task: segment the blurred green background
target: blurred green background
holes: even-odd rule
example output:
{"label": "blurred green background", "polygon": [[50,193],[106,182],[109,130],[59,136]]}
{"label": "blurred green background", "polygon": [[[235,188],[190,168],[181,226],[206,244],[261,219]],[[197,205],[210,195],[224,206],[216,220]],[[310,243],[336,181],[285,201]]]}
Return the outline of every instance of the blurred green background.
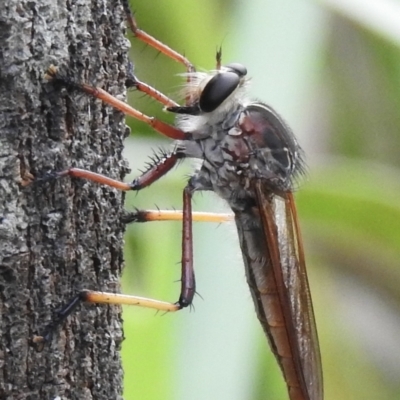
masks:
{"label": "blurred green background", "polygon": [[[222,45],[224,62],[245,63],[252,78],[251,95],[272,104],[290,124],[307,154],[309,172],[296,196],[304,238],[309,277],[319,334],[324,374],[326,400],[349,399],[400,399],[400,178],[400,50],[400,2],[392,0],[254,0],[250,1],[214,0],[150,0],[135,2],[132,6],[141,27],[191,59],[198,69],[213,69],[216,49]],[[193,309],[165,315],[129,306],[124,309],[125,333],[123,352],[126,400],[287,399],[286,388],[275,360],[257,321],[245,277],[234,225],[196,224],[194,234],[195,262],[198,292]],[[126,235],[126,263],[123,281],[124,292],[176,302],[179,292],[181,223],[164,222],[130,225]],[[185,70],[180,66],[133,38],[131,55],[138,77],[176,99],[183,79],[177,75]],[[127,208],[181,208],[182,189],[190,172],[190,163],[184,163],[166,177],[142,192],[127,197]],[[129,120],[133,132],[126,144],[126,154],[135,177],[155,149],[168,148],[171,144],[142,125]],[[142,111],[173,122],[158,104],[138,93],[129,93],[130,101]],[[195,195],[195,210],[226,211],[224,204],[214,194]]]}

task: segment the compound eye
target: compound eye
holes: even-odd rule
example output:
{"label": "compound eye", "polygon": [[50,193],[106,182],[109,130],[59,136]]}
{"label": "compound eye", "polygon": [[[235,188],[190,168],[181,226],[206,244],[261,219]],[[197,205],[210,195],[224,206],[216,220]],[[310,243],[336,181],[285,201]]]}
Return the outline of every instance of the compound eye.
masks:
{"label": "compound eye", "polygon": [[237,72],[222,72],[215,75],[206,85],[202,92],[200,97],[199,102],[200,109],[204,112],[210,112],[214,111],[217,107],[221,105],[223,101],[227,99],[232,92],[236,89],[240,82],[240,78]]}
{"label": "compound eye", "polygon": [[235,73],[240,77],[245,77],[243,76],[247,75],[247,69],[242,64],[238,63],[231,63],[224,66],[225,68],[230,70]]}

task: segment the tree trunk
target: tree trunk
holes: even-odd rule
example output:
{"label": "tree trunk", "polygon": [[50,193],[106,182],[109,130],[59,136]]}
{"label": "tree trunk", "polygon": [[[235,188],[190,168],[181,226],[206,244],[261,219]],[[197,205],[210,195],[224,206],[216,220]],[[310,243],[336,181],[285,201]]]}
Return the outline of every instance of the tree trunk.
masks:
{"label": "tree trunk", "polygon": [[43,333],[58,309],[82,289],[118,291],[122,260],[122,243],[123,227],[120,221],[124,196],[117,191],[77,179],[63,178],[25,185],[31,176],[38,177],[73,166],[89,169],[121,180],[127,170],[121,154],[126,130],[123,115],[87,96],[56,87],[42,78],[51,63],[61,67],[71,78],[92,83],[116,95],[125,94],[124,80],[128,43],[125,37],[124,13],[118,0],[82,0],[70,1],[34,0],[27,2],[4,0],[0,15],[0,308],[0,399],[121,399],[122,374],[119,350],[123,338],[119,308],[115,306],[82,305],[55,333],[40,353],[32,343],[32,338]]}

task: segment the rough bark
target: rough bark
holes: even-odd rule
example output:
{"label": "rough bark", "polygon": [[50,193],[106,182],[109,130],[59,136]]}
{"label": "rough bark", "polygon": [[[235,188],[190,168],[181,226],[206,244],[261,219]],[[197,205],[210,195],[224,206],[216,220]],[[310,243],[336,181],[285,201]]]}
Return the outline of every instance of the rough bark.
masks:
{"label": "rough bark", "polygon": [[0,327],[0,399],[9,399],[118,399],[122,397],[122,375],[119,351],[122,339],[120,311],[118,307],[83,305],[68,319],[40,353],[32,344],[33,335],[41,334],[54,317],[56,310],[82,288],[118,291],[122,260],[122,241],[123,227],[119,220],[124,196],[114,190],[76,179],[65,178],[22,186],[23,180],[31,174],[36,177],[73,166],[90,169],[121,180],[127,170],[121,155],[126,129],[123,116],[100,102],[81,94],[58,88],[43,79],[44,73],[51,63],[63,67],[73,78],[93,83],[117,95],[125,94],[124,80],[128,43],[124,36],[124,13],[118,0],[29,0],[4,0],[0,14]]}

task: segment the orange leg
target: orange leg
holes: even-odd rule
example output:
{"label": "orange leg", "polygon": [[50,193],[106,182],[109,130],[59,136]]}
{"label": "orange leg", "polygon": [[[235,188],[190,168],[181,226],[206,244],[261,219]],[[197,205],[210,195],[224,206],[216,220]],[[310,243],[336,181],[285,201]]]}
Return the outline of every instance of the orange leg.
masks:
{"label": "orange leg", "polygon": [[139,177],[135,179],[130,183],[127,183],[110,178],[101,174],[78,168],[70,168],[47,177],[44,179],[59,177],[68,176],[90,180],[97,183],[115,188],[119,190],[127,191],[130,190],[140,190],[150,185],[170,171],[184,155],[177,150],[168,154],[164,154],[163,157],[157,159],[152,166]]}
{"label": "orange leg", "polygon": [[180,105],[174,101],[164,94],[151,86],[139,80],[135,75],[131,74],[129,78],[129,87],[134,87],[141,92],[151,97],[168,108],[171,107],[176,107]]}
{"label": "orange leg", "polygon": [[[182,140],[189,139],[190,135],[180,130],[175,127],[153,117],[150,117],[137,110],[126,103],[118,99],[107,92],[103,89],[85,84],[75,82],[58,73],[58,71],[56,67],[52,65],[47,69],[45,76],[48,80],[63,84],[64,86],[79,90],[99,99],[125,114],[130,116],[149,125],[155,130],[163,135],[176,140]],[[143,91],[163,104],[170,105],[177,104],[155,89],[138,81],[139,83],[139,87],[144,88]]]}
{"label": "orange leg", "polygon": [[[183,212],[176,210],[137,210],[133,212],[128,212],[124,215],[123,220],[124,223],[139,222],[167,221],[182,221],[183,217]],[[232,221],[234,218],[233,214],[213,213],[205,212],[192,212],[191,217],[192,221],[199,222],[208,222],[221,223],[225,222]]]}
{"label": "orange leg", "polygon": [[122,4],[126,15],[128,25],[136,38],[140,40],[159,51],[165,55],[178,62],[184,65],[188,72],[194,72],[195,69],[192,63],[185,57],[168,46],[153,37],[142,30],[138,28],[136,20],[133,14],[130,9],[129,4],[127,0],[122,0]]}
{"label": "orange leg", "polygon": [[170,303],[142,297],[129,295],[118,294],[114,293],[84,290],[76,296],[58,312],[56,317],[53,321],[47,328],[44,334],[39,336],[34,336],[32,341],[36,346],[38,351],[42,351],[45,344],[51,340],[52,336],[58,328],[59,328],[69,315],[71,315],[80,303],[84,302],[100,304],[108,304],[131,305],[145,307],[167,312],[171,312],[178,311],[182,307],[177,303]]}

